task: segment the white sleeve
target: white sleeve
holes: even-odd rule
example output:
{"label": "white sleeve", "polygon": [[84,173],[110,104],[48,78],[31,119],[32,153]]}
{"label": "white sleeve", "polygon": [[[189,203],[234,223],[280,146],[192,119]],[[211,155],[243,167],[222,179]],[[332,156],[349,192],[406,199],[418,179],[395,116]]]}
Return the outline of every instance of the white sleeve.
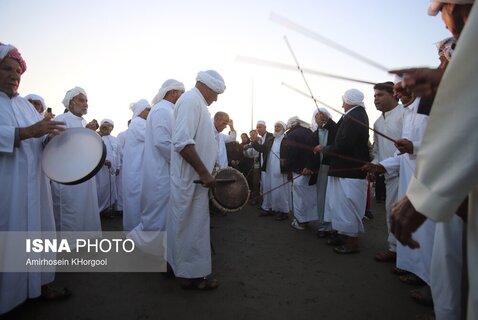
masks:
{"label": "white sleeve", "polygon": [[478,38],[474,32],[478,27],[478,9],[473,11],[461,35],[459,44],[440,84],[432,109],[423,141],[417,156],[417,167],[416,172],[409,185],[407,192],[408,197],[417,211],[436,221],[444,221],[449,220],[465,197],[478,185],[478,131],[476,127],[478,120],[478,90],[476,90],[478,61],[476,57],[476,49],[478,45]]}

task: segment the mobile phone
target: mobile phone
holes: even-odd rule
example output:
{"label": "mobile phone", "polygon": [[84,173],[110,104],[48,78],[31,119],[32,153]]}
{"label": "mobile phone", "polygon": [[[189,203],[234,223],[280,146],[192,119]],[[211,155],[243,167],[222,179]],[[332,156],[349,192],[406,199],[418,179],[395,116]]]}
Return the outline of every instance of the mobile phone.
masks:
{"label": "mobile phone", "polygon": [[46,109],[47,114],[48,113],[52,113],[52,109],[50,107]]}

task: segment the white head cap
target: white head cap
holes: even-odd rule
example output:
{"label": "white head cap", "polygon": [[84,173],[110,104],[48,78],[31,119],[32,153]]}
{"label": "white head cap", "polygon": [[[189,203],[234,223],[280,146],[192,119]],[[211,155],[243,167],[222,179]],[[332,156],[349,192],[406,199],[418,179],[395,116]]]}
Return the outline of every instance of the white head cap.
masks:
{"label": "white head cap", "polygon": [[144,99],[141,99],[135,103],[131,103],[130,105],[130,109],[133,111],[133,115],[132,118],[138,117],[140,113],[147,108],[150,108],[150,105],[148,101]]}
{"label": "white head cap", "polygon": [[356,106],[360,106],[364,107],[364,103],[363,102],[364,98],[364,94],[359,90],[357,89],[350,89],[346,91],[342,97],[343,102],[344,102],[349,105]]}
{"label": "white head cap", "polygon": [[169,91],[174,90],[183,91],[184,93],[185,89],[184,84],[174,79],[167,79],[163,84],[159,90],[157,94],[153,99],[152,101],[152,105],[154,105],[161,101]]}
{"label": "white head cap", "polygon": [[68,90],[62,102],[66,109],[69,109],[69,106],[70,102],[72,99],[80,94],[87,96],[85,90],[79,87],[75,87],[75,88]]}
{"label": "white head cap", "polygon": [[225,91],[226,88],[224,80],[221,75],[217,72],[213,70],[206,70],[208,71],[203,71],[199,72],[195,80],[201,82],[207,86],[216,93],[221,94]]}
{"label": "white head cap", "polygon": [[266,126],[266,122],[262,120],[258,120],[260,121],[257,121],[256,126],[258,125],[262,125]]}
{"label": "white head cap", "polygon": [[101,125],[105,124],[103,123],[108,123],[112,125],[113,126],[114,126],[114,122],[112,120],[108,119],[107,120],[106,118],[102,120],[100,124]]}
{"label": "white head cap", "polygon": [[40,101],[42,105],[43,108],[42,111],[39,112],[42,113],[47,107],[44,100],[41,96],[34,94],[30,94],[24,97],[24,98],[28,100],[36,101]]}
{"label": "white head cap", "polygon": [[456,4],[460,5],[469,4],[473,4],[475,0],[431,0],[430,7],[429,5],[428,11],[428,15],[431,16],[436,16],[442,8],[443,4],[448,3]]}

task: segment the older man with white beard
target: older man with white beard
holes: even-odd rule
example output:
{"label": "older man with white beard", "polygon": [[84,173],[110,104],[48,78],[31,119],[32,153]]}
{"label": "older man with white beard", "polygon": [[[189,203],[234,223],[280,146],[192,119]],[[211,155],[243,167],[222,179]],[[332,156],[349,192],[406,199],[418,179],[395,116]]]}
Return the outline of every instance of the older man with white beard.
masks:
{"label": "older man with white beard", "polygon": [[[216,169],[222,169],[228,167],[228,158],[227,153],[226,144],[230,142],[236,141],[237,135],[233,125],[233,121],[227,113],[220,111],[215,114],[213,119],[215,138],[218,145],[218,157],[215,165]],[[221,133],[229,124],[230,130],[228,135]]]}
{"label": "older man with white beard", "polygon": [[[197,289],[201,290],[214,289],[218,287],[218,281],[207,277],[212,272],[210,238],[210,222],[208,188],[215,186],[215,181],[211,174],[217,157],[217,144],[214,137],[214,127],[207,106],[211,105],[225,89],[225,84],[221,75],[213,70],[198,72],[195,87],[181,96],[177,103],[174,111],[175,125],[172,138],[173,151],[171,158],[171,210],[167,222],[167,259],[177,277],[181,278],[181,286],[185,289]],[[201,180],[202,185],[192,183],[197,179]]]}
{"label": "older man with white beard", "polygon": [[271,210],[276,213],[276,220],[279,221],[286,220],[290,211],[291,202],[290,185],[287,181],[287,176],[282,165],[284,154],[284,141],[286,125],[283,121],[277,121],[274,125],[274,138],[267,161],[267,170],[264,174],[268,176],[266,180],[269,184],[264,186],[264,192],[269,192],[271,201]]}
{"label": "older man with white beard", "polygon": [[[54,209],[56,222],[58,231],[101,231],[101,227],[98,202],[97,188],[95,179],[90,179],[82,183],[75,185],[66,185],[55,182],[51,182]],[[88,112],[88,99],[85,90],[79,87],[75,87],[67,92],[63,101],[63,105],[70,111],[59,115],[54,119],[57,121],[64,121],[67,128],[83,128],[87,125],[83,116]]]}

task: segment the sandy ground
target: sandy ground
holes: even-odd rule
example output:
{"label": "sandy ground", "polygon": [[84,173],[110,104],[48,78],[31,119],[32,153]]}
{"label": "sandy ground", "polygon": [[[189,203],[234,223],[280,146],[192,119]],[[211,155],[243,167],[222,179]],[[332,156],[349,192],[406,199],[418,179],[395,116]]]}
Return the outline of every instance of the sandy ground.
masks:
{"label": "sandy ground", "polygon": [[[376,263],[373,258],[375,252],[385,247],[386,231],[383,204],[373,204],[374,219],[365,222],[366,233],[362,236],[362,251],[358,254],[344,256],[335,254],[325,241],[316,237],[315,228],[311,227],[304,231],[298,231],[290,227],[290,221],[275,221],[270,217],[258,217],[257,208],[247,205],[241,212],[224,216],[216,215],[211,218],[211,235],[216,253],[213,257],[213,271],[220,283],[218,290],[205,292],[181,290],[175,279],[166,279],[157,273],[57,273],[56,284],[70,288],[74,292],[70,299],[61,302],[29,301],[2,318],[11,319],[315,319],[414,319],[417,314],[430,314],[433,309],[418,305],[410,298],[408,292],[412,287],[402,283],[391,272],[393,263]],[[121,218],[103,221],[105,230],[120,229]]]}

